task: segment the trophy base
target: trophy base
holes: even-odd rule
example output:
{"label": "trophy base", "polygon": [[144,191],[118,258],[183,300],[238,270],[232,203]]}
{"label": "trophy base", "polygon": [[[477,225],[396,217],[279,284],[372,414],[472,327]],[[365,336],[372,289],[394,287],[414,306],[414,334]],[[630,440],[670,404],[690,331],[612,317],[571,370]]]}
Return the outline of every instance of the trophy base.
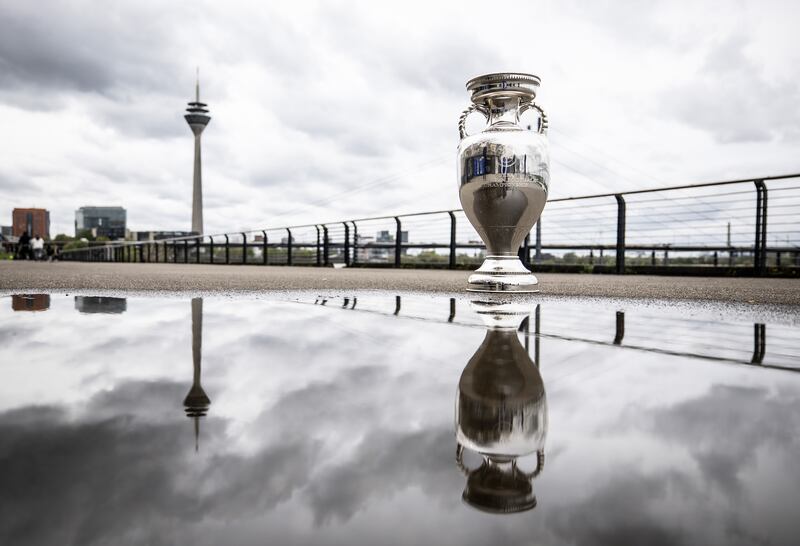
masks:
{"label": "trophy base", "polygon": [[538,285],[538,279],[525,267],[517,256],[488,256],[480,268],[471,275],[468,280],[469,285],[467,291],[472,292],[517,293],[534,293],[539,292]]}

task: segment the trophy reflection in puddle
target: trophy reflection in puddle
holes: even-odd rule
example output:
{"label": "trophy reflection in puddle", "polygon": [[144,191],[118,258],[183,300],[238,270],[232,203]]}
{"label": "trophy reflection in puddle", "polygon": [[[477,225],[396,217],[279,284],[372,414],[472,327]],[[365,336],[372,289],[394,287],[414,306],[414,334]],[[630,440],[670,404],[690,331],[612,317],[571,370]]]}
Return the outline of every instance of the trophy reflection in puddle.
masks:
{"label": "trophy reflection in puddle", "polygon": [[[533,492],[532,481],[544,468],[544,445],[547,428],[547,409],[544,385],[537,367],[519,340],[517,329],[529,313],[522,305],[512,303],[474,302],[470,305],[481,317],[487,327],[485,339],[463,371],[459,382],[456,405],[457,464],[468,478],[462,497],[470,506],[492,513],[514,513],[529,510],[536,506],[536,498]],[[464,447],[482,455],[482,463],[477,468],[468,469],[463,460]],[[517,458],[536,453],[536,468],[530,472],[517,467]]]}
{"label": "trophy reflection in puddle", "polygon": [[207,415],[211,402],[201,384],[202,337],[203,299],[194,297],[191,301],[192,319],[192,345],[193,367],[193,383],[183,402],[186,416],[194,420],[195,444],[195,450],[199,452],[199,420]]}

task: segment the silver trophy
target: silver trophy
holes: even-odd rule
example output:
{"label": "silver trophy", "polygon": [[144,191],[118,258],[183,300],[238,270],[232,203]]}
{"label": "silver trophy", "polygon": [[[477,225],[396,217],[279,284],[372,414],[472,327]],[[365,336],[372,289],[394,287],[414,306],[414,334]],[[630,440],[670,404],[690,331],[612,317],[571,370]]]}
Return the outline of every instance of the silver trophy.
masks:
{"label": "silver trophy", "polygon": [[[469,279],[469,291],[492,292],[537,292],[538,280],[522,263],[518,255],[519,248],[540,216],[547,199],[549,180],[549,153],[546,135],[547,118],[544,112],[534,101],[541,80],[535,75],[519,73],[493,73],[474,78],[467,83],[472,103],[459,118],[458,177],[460,201],[467,217],[486,245],[487,255],[483,264]],[[484,131],[468,136],[465,129],[466,118],[475,111],[486,117],[488,123]],[[539,113],[536,130],[520,127],[520,115],[531,109]]]}

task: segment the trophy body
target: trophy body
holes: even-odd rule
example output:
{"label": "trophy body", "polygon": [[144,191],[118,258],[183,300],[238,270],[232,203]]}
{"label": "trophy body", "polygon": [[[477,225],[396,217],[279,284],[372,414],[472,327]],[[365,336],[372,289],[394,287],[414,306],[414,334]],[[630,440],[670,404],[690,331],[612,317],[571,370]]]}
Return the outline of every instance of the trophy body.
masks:
{"label": "trophy body", "polygon": [[[540,79],[532,74],[502,73],[477,77],[467,82],[467,89],[472,92],[472,105],[464,111],[459,121],[460,143],[458,149],[458,177],[460,201],[467,217],[486,245],[487,255],[483,264],[469,279],[469,291],[492,292],[537,292],[538,280],[522,263],[518,256],[519,249],[534,224],[538,221],[547,199],[549,180],[549,154],[546,134],[547,122],[546,115],[534,102]],[[473,112],[479,112],[487,118],[488,126],[479,133],[467,135],[464,128],[466,117]],[[519,125],[519,116],[530,108],[540,113],[537,131],[527,130]]]}

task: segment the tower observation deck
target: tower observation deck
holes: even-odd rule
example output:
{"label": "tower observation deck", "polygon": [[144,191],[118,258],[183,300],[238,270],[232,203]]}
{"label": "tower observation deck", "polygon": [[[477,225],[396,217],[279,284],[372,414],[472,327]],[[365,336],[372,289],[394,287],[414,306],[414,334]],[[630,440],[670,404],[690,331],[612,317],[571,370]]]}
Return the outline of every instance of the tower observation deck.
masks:
{"label": "tower observation deck", "polygon": [[208,113],[207,104],[200,102],[199,89],[199,74],[196,85],[196,94],[195,101],[188,103],[187,113],[184,117],[189,125],[194,135],[195,146],[194,151],[193,188],[192,213],[192,222],[191,231],[198,234],[204,233],[203,214],[202,183],[201,162],[201,135],[211,119]]}

